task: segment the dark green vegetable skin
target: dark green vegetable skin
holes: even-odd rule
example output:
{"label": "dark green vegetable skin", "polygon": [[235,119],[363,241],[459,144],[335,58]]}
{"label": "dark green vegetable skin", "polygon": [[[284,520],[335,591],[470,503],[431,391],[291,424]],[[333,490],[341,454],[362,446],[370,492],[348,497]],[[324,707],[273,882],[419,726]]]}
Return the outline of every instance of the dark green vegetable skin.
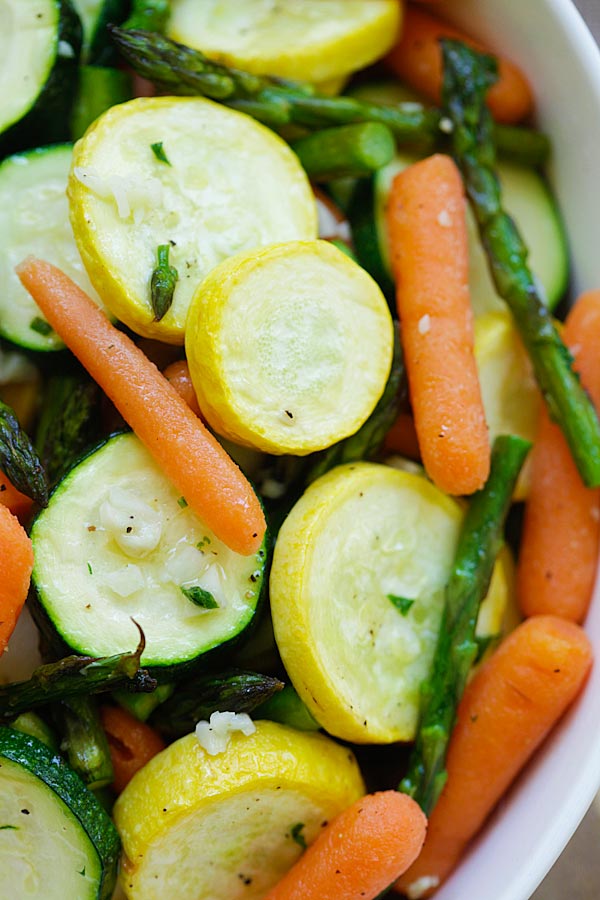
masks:
{"label": "dark green vegetable skin", "polygon": [[171,4],[170,0],[133,0],[130,15],[122,26],[127,29],[140,29],[152,32],[163,33],[167,24],[171,10]]}
{"label": "dark green vegetable skin", "polygon": [[600,425],[594,408],[572,367],[572,357],[560,337],[527,262],[527,249],[513,220],[503,211],[500,185],[495,170],[496,157],[492,129],[492,119],[485,101],[488,89],[497,81],[497,60],[456,41],[444,39],[442,43],[444,65],[443,96],[446,113],[453,123],[452,140],[453,153],[462,173],[467,193],[478,224],[480,237],[487,254],[491,273],[498,293],[508,304],[532,362],[536,379],[544,397],[551,417],[562,430],[583,481],[589,487],[600,487]]}
{"label": "dark green vegetable skin", "polygon": [[[312,85],[265,76],[258,76],[209,61],[204,54],[154,33],[113,27],[109,29],[118,50],[138,73],[152,81],[160,88],[177,95],[201,95],[224,103],[247,114],[276,129],[293,124],[315,130],[364,122],[378,122],[388,127],[399,144],[432,145],[444,138],[444,132],[440,129],[441,111],[414,104],[399,104],[393,107],[363,102],[351,97],[330,97],[319,95]],[[510,128],[507,135],[503,126],[498,126],[495,133],[500,147],[505,143],[509,146],[512,157],[534,165],[540,165],[548,155],[549,145],[545,136],[531,130]]]}
{"label": "dark green vegetable skin", "polygon": [[447,748],[456,717],[456,710],[464,689],[469,672],[478,652],[475,630],[480,605],[487,593],[495,561],[503,540],[503,529],[518,475],[531,444],[516,436],[499,436],[494,443],[490,474],[484,489],[473,495],[462,526],[452,570],[445,591],[445,604],[430,677],[422,689],[422,702],[416,740],[410,759],[407,773],[400,785],[400,790],[412,796],[428,816],[435,805],[446,779],[445,763]]}
{"label": "dark green vegetable skin", "polygon": [[193,731],[198,721],[208,719],[214,711],[229,711],[239,713],[250,713],[261,704],[268,700],[284,687],[283,683],[276,678],[257,673],[240,670],[227,670],[216,674],[205,674],[178,686],[171,697],[159,706],[150,719],[151,723],[170,739],[175,739]]}
{"label": "dark green vegetable skin", "polygon": [[87,65],[80,68],[79,79],[79,90],[71,114],[71,135],[73,140],[78,140],[85,132],[91,123],[110,107],[129,100],[133,95],[131,75],[127,72],[115,68]]}
{"label": "dark green vegetable skin", "polygon": [[144,641],[142,638],[135,651],[102,658],[94,658],[82,656],[69,656],[58,661],[41,666],[35,670],[29,680],[0,685],[0,720],[12,719],[22,712],[57,701],[115,690],[124,687],[133,692],[152,692],[156,687],[156,682],[145,669],[140,669],[140,661],[144,648]]}
{"label": "dark green vegetable skin", "polygon": [[46,144],[70,141],[70,115],[77,91],[79,58],[82,44],[82,30],[79,18],[70,0],[56,0],[59,11],[59,25],[58,42],[66,42],[73,50],[73,57],[60,56],[57,48],[57,55],[47,80],[28,112],[0,135],[0,159],[19,150]]}
{"label": "dark green vegetable skin", "polygon": [[47,479],[51,487],[57,483],[91,443],[97,441],[99,434],[99,417],[100,391],[95,382],[82,373],[51,376],[46,384],[42,409],[35,440],[36,448],[46,472]]}
{"label": "dark green vegetable skin", "polygon": [[48,487],[45,471],[28,436],[19,424],[13,410],[6,404],[0,401],[0,468],[16,488],[42,506],[46,506],[48,501]]}
{"label": "dark green vegetable skin", "polygon": [[59,755],[55,754],[37,739],[3,726],[0,730],[0,767],[2,757],[18,764],[41,780],[64,802],[79,821],[99,857],[102,872],[101,881],[98,887],[97,900],[110,900],[115,886],[120,849],[120,841],[117,831],[107,814],[93,795]]}

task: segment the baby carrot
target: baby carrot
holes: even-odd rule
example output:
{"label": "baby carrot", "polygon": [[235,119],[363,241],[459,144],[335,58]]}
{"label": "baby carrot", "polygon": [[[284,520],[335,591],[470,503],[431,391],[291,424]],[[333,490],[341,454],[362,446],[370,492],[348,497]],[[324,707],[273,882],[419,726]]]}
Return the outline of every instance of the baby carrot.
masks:
{"label": "baby carrot", "polygon": [[197,398],[192,382],[187,360],[177,360],[166,367],[163,371],[163,375],[173,386],[178,393],[194,413],[195,415],[200,416],[200,410]]}
{"label": "baby carrot", "polygon": [[83,291],[59,269],[43,261],[29,258],[16,269],[21,281],[34,298],[56,332],[102,388],[190,506],[216,535],[234,551],[247,555],[258,550],[265,532],[264,516],[257,498],[243,474],[167,380],[126,335],[116,329]]}
{"label": "baby carrot", "polygon": [[[525,616],[545,613],[562,616],[576,622],[582,622],[590,603],[595,579],[600,539],[600,489],[589,489],[583,484],[561,431],[550,419],[544,407],[541,413],[531,461],[531,487],[526,508],[518,571],[518,591],[521,608]],[[600,343],[600,290],[583,294],[567,317],[563,338],[575,356],[575,367],[596,408],[600,412],[600,359],[597,349]]]}
{"label": "baby carrot", "polygon": [[387,211],[392,260],[397,286],[397,304],[401,325],[401,334],[416,430],[425,469],[436,485],[449,494],[470,494],[483,486],[489,473],[490,446],[473,348],[473,329],[468,287],[468,250],[463,187],[459,172],[450,157],[438,154],[412,165],[397,175],[392,184]]}
{"label": "baby carrot", "polygon": [[284,877],[266,896],[265,900],[360,900],[372,900],[382,893],[416,859],[424,841],[427,821],[419,806],[409,797],[393,790],[364,796],[333,819]]}
{"label": "baby carrot", "polygon": [[418,859],[396,884],[396,890],[414,897],[428,896],[448,875],[458,862],[465,848],[524,765],[580,691],[592,663],[591,646],[583,630],[573,623],[552,616],[538,616],[527,620],[506,638],[499,648],[480,669],[467,687],[459,706],[457,723],[451,739],[447,760],[447,783],[430,817],[426,842]]}
{"label": "baby carrot", "polygon": [[33,500],[20,492],[15,488],[4,473],[0,470],[0,504],[6,507],[16,516],[20,519],[25,519],[30,512],[33,506]]}
{"label": "baby carrot", "polygon": [[16,518],[5,505],[0,505],[0,654],[4,651],[27,597],[33,564],[33,551],[30,539]]}
{"label": "baby carrot", "polygon": [[[485,52],[486,48],[460,30],[425,11],[413,7],[409,4],[406,10],[400,42],[392,50],[386,59],[386,64],[398,77],[430,100],[439,103],[441,98],[442,70],[442,59],[439,41],[441,37],[454,38]],[[533,96],[527,80],[518,67],[504,57],[494,54],[499,62],[499,80],[488,92],[488,105],[498,123],[517,123],[533,111]]]}
{"label": "baby carrot", "polygon": [[161,736],[153,729],[120,707],[104,706],[100,708],[101,721],[107,737],[114,774],[113,787],[119,794],[135,774],[166,746]]}

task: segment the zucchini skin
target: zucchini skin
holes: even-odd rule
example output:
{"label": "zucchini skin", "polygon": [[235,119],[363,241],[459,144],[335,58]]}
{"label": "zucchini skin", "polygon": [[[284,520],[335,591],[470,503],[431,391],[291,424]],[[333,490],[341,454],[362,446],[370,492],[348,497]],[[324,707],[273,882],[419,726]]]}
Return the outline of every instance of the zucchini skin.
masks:
{"label": "zucchini skin", "polygon": [[[80,20],[70,0],[56,0],[59,10],[57,53],[51,70],[45,83],[33,104],[20,120],[16,122],[0,135],[0,159],[15,152],[44,144],[67,142],[70,140],[70,113],[76,96],[78,83],[78,67],[82,44],[82,28]],[[60,56],[58,46],[61,41],[69,44],[73,50],[73,57]]]}
{"label": "zucchini skin", "polygon": [[110,900],[116,881],[120,847],[120,839],[115,827],[105,811],[93,795],[59,755],[53,752],[34,737],[5,727],[0,727],[0,756],[20,765],[45,783],[64,802],[79,821],[96,851],[102,866],[102,879],[97,896],[98,900]]}
{"label": "zucchini skin", "polygon": [[[262,552],[262,578],[259,592],[253,614],[246,626],[229,639],[191,659],[163,664],[143,665],[143,670],[160,685],[170,684],[212,666],[217,667],[228,665],[235,650],[250,638],[258,624],[268,601],[268,585],[274,542],[271,528],[268,523],[262,545],[258,552]],[[42,644],[47,655],[58,659],[72,654],[83,655],[80,649],[67,641],[58,623],[51,619],[32,578],[27,604],[35,624],[41,635]],[[88,448],[73,460],[59,481],[52,486],[50,497],[59,490],[63,482],[74,468],[93,455],[112,440],[122,435],[131,434],[131,429],[126,428],[109,434]],[[42,509],[32,519],[28,529],[30,535]]]}

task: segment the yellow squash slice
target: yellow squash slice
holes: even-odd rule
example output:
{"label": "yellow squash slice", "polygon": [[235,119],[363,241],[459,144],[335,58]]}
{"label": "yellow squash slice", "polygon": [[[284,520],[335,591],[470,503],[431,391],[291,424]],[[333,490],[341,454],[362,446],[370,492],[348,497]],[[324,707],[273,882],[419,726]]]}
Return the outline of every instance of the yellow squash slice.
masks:
{"label": "yellow squash slice", "polygon": [[[71,217],[75,237],[92,284],[111,311],[138,334],[172,343],[183,343],[185,322],[189,303],[198,284],[212,268],[232,254],[252,250],[282,240],[316,238],[316,212],[314,198],[304,171],[292,151],[277,135],[245,115],[198,97],[140,98],[112,108],[99,118],[75,147],[69,185]],[[159,245],[170,245],[169,263],[178,271],[172,306],[158,322],[151,304],[150,283]],[[161,153],[151,148],[162,143]]]}
{"label": "yellow squash slice", "polygon": [[153,759],[135,776],[114,805],[114,819],[125,849],[120,881],[129,900],[164,900],[168,898],[226,898],[230,900],[260,900],[302,854],[301,837],[310,845],[326,822],[366,792],[353,754],[322,735],[304,733],[270,722],[257,722],[254,735],[233,734],[225,752],[211,757],[201,746],[195,735],[183,737]]}
{"label": "yellow squash slice", "polygon": [[[474,349],[481,387],[483,403],[491,441],[500,434],[514,434],[531,441],[535,439],[541,399],[531,364],[510,313],[506,310],[486,313],[475,319],[475,345]],[[519,476],[515,490],[514,501],[525,500],[529,494],[531,456],[529,455]]]}
{"label": "yellow squash slice", "polygon": [[322,449],[355,432],[371,413],[383,391],[390,369],[393,345],[393,326],[388,307],[378,286],[366,272],[333,245],[325,241],[280,243],[255,253],[239,255],[219,265],[199,287],[192,302],[186,328],[186,351],[193,382],[202,411],[211,426],[220,434],[236,442],[273,453],[303,454]]}
{"label": "yellow squash slice", "polygon": [[[463,506],[443,493],[421,475],[371,463],[357,463],[338,467],[312,484],[285,520],[276,543],[270,582],[270,593],[275,637],[285,666],[299,695],[320,724],[334,736],[360,743],[388,743],[414,739],[421,687],[429,672],[441,617],[445,586],[450,572],[464,512]],[[509,592],[503,582],[507,570],[500,569],[485,615],[484,636],[497,633]]]}
{"label": "yellow squash slice", "polygon": [[220,62],[258,73],[305,81],[319,82],[338,77],[365,67],[388,52],[397,39],[401,22],[402,6],[398,0],[263,0],[173,0],[168,35],[175,40],[198,49]]}

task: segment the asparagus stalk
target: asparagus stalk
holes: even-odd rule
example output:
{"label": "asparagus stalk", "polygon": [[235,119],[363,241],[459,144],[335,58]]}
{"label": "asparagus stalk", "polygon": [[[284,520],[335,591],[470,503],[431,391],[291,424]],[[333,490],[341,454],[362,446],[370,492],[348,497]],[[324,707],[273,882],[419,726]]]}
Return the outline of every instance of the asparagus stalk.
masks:
{"label": "asparagus stalk", "polygon": [[397,417],[406,395],[407,387],[400,340],[397,326],[395,330],[394,352],[390,374],[383,393],[375,408],[367,420],[355,434],[310,457],[312,463],[306,477],[306,483],[310,483],[335,466],[363,459],[370,459],[379,451],[387,433]]}
{"label": "asparagus stalk", "polygon": [[46,470],[48,481],[51,487],[57,483],[80,455],[99,435],[98,424],[98,412],[100,393],[98,386],[89,378],[82,376],[69,374],[52,376],[49,380],[45,391],[43,408],[36,434],[36,448]]}
{"label": "asparagus stalk", "polygon": [[487,594],[496,557],[502,544],[504,524],[518,475],[530,446],[529,442],[514,436],[499,436],[493,444],[490,476],[484,488],[473,496],[463,522],[452,570],[445,592],[445,603],[430,677],[423,687],[421,712],[416,741],[409,762],[408,772],[400,784],[400,790],[412,796],[428,816],[434,806],[446,780],[445,761],[448,744],[456,716],[456,710],[478,650],[475,631],[480,604]]}
{"label": "asparagus stalk", "polygon": [[13,410],[6,404],[0,401],[0,467],[14,486],[20,491],[42,506],[46,506],[48,499],[48,489],[44,469],[27,434],[20,426]]}
{"label": "asparagus stalk", "polygon": [[454,155],[463,175],[467,193],[476,217],[482,242],[485,248],[496,289],[509,306],[533,365],[535,376],[552,418],[561,428],[584,483],[589,487],[600,487],[600,425],[593,406],[572,367],[572,358],[560,337],[542,297],[540,288],[527,263],[527,249],[514,222],[503,210],[500,185],[495,170],[495,151],[492,130],[492,119],[485,102],[487,91],[497,80],[497,64],[494,59],[456,41],[444,39],[442,43],[444,66],[443,96],[447,114],[453,123],[452,142]]}
{"label": "asparagus stalk", "polygon": [[99,714],[93,698],[85,696],[74,696],[59,702],[54,710],[63,738],[61,747],[66,753],[72,769],[79,775],[90,790],[100,789],[112,783],[114,775],[107,738],[102,726]]}
{"label": "asparagus stalk", "polygon": [[156,682],[139,664],[146,643],[142,637],[135,651],[102,658],[79,656],[70,656],[56,662],[44,665],[36,669],[28,681],[10,683],[0,687],[0,719],[11,719],[23,712],[52,702],[109,691],[123,687],[135,692],[150,692],[156,688]]}
{"label": "asparagus stalk", "polygon": [[326,181],[342,177],[362,178],[368,176],[392,160],[395,150],[395,143],[392,133],[388,127],[380,123],[372,122],[365,122],[315,132],[293,142],[291,146],[309,177],[314,181]]}
{"label": "asparagus stalk", "polygon": [[171,307],[178,276],[178,270],[169,264],[169,256],[170,244],[158,245],[157,256],[157,264],[152,273],[150,287],[152,308],[155,315],[155,321],[160,321]]}
{"label": "asparagus stalk", "polygon": [[283,683],[276,678],[252,672],[232,669],[216,674],[202,675],[177,688],[172,697],[160,705],[151,718],[152,724],[171,740],[192,732],[198,721],[208,719],[213,712],[218,711],[244,712],[249,713],[284,687]]}
{"label": "asparagus stalk", "polygon": [[[399,144],[431,145],[445,138],[445,121],[440,111],[412,103],[388,106],[364,102],[352,97],[329,97],[318,94],[311,85],[267,76],[260,76],[212,62],[201,52],[172,41],[160,35],[138,30],[128,30],[114,26],[108,29],[120,53],[137,72],[172,94],[205,96],[251,115],[276,130],[292,124],[316,130],[333,126],[372,122],[380,123],[388,127]],[[512,156],[532,165],[540,165],[548,156],[549,146],[546,136],[526,129],[511,129],[507,136],[503,125],[496,128],[499,148],[505,143]]]}

